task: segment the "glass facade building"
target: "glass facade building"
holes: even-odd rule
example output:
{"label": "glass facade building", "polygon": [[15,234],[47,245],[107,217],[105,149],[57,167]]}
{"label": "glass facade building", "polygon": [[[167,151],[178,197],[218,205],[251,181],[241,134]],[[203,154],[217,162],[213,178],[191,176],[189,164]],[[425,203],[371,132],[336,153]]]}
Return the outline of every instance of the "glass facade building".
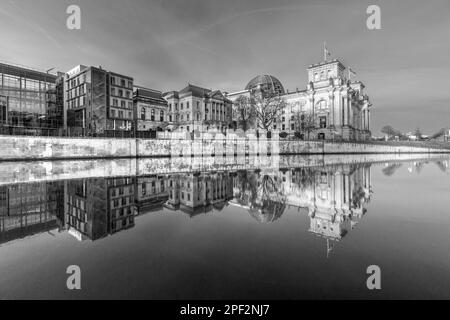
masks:
{"label": "glass facade building", "polygon": [[49,106],[56,104],[56,75],[9,64],[0,63],[0,121],[3,131],[7,128],[13,133],[20,133],[28,131],[28,133],[43,134],[45,130],[54,129],[58,128],[59,124],[49,119]]}

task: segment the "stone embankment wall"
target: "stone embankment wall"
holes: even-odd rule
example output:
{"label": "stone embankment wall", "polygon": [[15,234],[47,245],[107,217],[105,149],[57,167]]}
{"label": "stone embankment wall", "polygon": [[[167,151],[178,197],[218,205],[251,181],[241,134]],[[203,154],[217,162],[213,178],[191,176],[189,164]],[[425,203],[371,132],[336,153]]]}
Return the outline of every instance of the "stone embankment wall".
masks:
{"label": "stone embankment wall", "polygon": [[0,160],[39,160],[62,159],[91,159],[114,158],[159,157],[221,156],[258,155],[291,154],[354,154],[399,153],[449,153],[449,149],[437,149],[406,146],[398,146],[341,142],[326,142],[254,139],[240,138],[191,140],[185,139],[139,139],[77,138],[35,137],[0,136]]}

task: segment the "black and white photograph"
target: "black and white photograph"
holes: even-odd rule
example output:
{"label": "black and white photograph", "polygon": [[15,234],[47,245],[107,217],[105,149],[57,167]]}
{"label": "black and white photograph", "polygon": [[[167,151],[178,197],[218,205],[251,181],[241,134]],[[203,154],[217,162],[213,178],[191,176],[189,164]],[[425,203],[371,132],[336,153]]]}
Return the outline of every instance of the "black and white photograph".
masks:
{"label": "black and white photograph", "polygon": [[0,0],[0,300],[125,300],[168,301],[166,319],[277,319],[277,301],[346,300],[450,300],[450,0],[278,0]]}

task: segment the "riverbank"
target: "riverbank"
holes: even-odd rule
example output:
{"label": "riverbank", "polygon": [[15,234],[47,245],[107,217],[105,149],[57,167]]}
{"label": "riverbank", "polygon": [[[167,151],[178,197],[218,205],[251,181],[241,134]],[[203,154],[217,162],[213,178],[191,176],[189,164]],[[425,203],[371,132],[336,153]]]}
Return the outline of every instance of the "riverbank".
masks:
{"label": "riverbank", "polygon": [[84,138],[34,137],[12,136],[0,136],[0,161],[92,159],[129,158],[162,157],[222,156],[229,157],[247,155],[272,155],[307,154],[311,155],[318,154],[386,154],[409,153],[450,153],[450,148],[437,148],[433,146],[398,145],[390,143],[365,143],[343,142],[283,140],[241,138],[235,135],[224,139],[144,139]]}
{"label": "riverbank", "polygon": [[416,161],[448,161],[449,154],[356,154],[352,155],[337,154],[333,155],[301,155],[279,156],[203,157],[142,158],[102,159],[80,160],[26,161],[0,162],[0,185],[7,185],[19,183],[79,179],[86,178],[105,178],[175,174],[199,172],[217,172],[226,171],[231,172],[243,170],[260,170],[264,172],[282,170],[294,170],[298,168],[308,168],[332,166],[353,165],[368,163],[384,164],[388,162],[398,163]]}

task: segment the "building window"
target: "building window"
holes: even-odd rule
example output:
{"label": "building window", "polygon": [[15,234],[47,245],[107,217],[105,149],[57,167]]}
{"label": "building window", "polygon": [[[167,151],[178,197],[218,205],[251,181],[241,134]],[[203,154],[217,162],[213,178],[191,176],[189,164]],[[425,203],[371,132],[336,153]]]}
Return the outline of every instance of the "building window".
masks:
{"label": "building window", "polygon": [[164,120],[164,112],[162,109],[160,112],[160,121],[163,122]]}
{"label": "building window", "polygon": [[151,109],[151,121],[155,121],[155,110],[153,109]]}
{"label": "building window", "polygon": [[322,110],[327,108],[327,104],[325,100],[321,100],[319,103],[318,101],[317,108],[318,109]]}
{"label": "building window", "polygon": [[320,128],[326,128],[327,126],[326,122],[326,118],[325,116],[321,116],[320,118],[319,116],[319,124]]}

